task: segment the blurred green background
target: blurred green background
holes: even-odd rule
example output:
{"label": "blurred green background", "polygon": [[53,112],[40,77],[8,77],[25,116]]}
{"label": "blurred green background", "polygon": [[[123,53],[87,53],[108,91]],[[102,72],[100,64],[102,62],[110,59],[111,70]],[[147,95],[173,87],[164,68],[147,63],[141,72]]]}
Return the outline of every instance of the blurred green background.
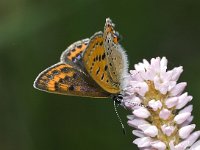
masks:
{"label": "blurred green background", "polygon": [[[131,68],[144,58],[148,59],[158,56],[165,56],[169,59],[169,68],[180,65],[184,65],[184,72],[179,81],[188,81],[187,91],[194,96],[192,103],[194,107],[193,115],[195,116],[194,121],[197,125],[197,129],[200,129],[199,113],[200,86],[200,1],[188,0],[159,1],[125,0],[120,1],[112,0],[19,0],[1,0],[0,3],[0,109],[0,150],[7,150],[77,150],[81,149],[85,150],[96,149],[94,150],[110,149],[119,150],[124,149],[129,150],[138,149],[132,143],[134,138],[131,133],[131,128],[127,126],[127,135],[123,136],[121,128],[113,109],[113,103],[111,99],[94,99],[74,97],[50,94],[36,90],[32,86],[34,80],[38,73],[47,67],[57,62],[62,52],[67,46],[76,41],[91,36],[96,32],[103,29],[106,17],[110,17],[116,25],[116,28],[123,37],[122,44],[127,51]],[[126,115],[131,113],[121,108],[119,112],[126,125]]]}

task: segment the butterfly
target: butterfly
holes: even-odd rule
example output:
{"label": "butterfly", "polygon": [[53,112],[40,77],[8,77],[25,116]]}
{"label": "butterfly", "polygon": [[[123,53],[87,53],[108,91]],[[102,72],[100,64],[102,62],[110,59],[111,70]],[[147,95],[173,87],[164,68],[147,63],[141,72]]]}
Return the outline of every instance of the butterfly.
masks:
{"label": "butterfly", "polygon": [[47,92],[67,95],[87,97],[103,98],[110,97],[119,103],[123,99],[122,92],[125,85],[123,78],[127,73],[128,67],[127,55],[122,47],[119,43],[119,33],[114,30],[114,25],[109,17],[108,19],[107,17],[103,32],[98,32],[93,35],[90,39],[84,39],[76,42],[72,44],[61,54],[60,61],[41,72],[37,77],[34,82],[33,86],[37,89]]}

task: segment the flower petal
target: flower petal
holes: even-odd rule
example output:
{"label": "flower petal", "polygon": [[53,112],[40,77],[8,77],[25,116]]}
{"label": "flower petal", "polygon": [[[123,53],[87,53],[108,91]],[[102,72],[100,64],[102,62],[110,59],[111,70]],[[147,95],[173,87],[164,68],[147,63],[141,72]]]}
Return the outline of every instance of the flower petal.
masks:
{"label": "flower petal", "polygon": [[186,139],[195,128],[197,126],[194,124],[186,126],[185,126],[179,129],[179,135],[182,139]]}
{"label": "flower petal", "polygon": [[133,114],[138,117],[141,118],[148,118],[150,116],[150,112],[145,108],[143,107],[141,107],[133,111]]}

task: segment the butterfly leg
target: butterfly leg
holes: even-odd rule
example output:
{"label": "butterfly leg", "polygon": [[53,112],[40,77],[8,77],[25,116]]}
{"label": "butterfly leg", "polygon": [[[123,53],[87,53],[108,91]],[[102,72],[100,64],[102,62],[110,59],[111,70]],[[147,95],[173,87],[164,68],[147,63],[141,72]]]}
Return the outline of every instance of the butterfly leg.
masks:
{"label": "butterfly leg", "polygon": [[[117,111],[116,102],[118,107],[119,106],[122,100],[124,98],[122,97],[121,93],[120,96],[118,95],[117,96],[113,96],[113,104],[114,104],[114,109],[118,119],[121,125],[122,131],[123,131],[124,135],[126,134],[126,130],[125,130],[125,127],[121,119],[121,117],[119,116],[118,111]],[[118,98],[116,97],[119,96]],[[119,98],[120,97],[120,98]],[[115,99],[114,99],[115,98]]]}
{"label": "butterfly leg", "polygon": [[114,101],[118,104],[120,105],[122,103],[123,99],[123,95],[122,94],[118,94],[116,95],[112,95],[111,97],[113,100]]}

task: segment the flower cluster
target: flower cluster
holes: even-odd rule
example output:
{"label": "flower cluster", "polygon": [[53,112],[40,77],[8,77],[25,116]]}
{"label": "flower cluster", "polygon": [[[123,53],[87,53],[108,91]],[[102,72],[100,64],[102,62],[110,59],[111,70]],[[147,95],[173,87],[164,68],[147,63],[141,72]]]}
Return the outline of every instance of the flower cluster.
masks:
{"label": "flower cluster", "polygon": [[132,111],[132,115],[128,115],[128,125],[135,128],[132,132],[136,137],[139,137],[132,142],[137,145],[139,149],[148,150],[163,150],[167,149],[174,150],[187,150],[185,149],[195,150],[200,149],[200,140],[197,141],[200,135],[200,131],[192,132],[195,128],[195,124],[190,124],[194,118],[191,114],[193,107],[192,105],[187,105],[187,103],[191,101],[192,97],[187,92],[183,92],[186,86],[186,82],[177,83],[181,73],[183,72],[183,68],[181,66],[167,71],[167,60],[164,56],[163,58],[158,57],[154,58],[149,62],[147,60],[143,60],[143,63],[135,64],[135,70],[131,70],[129,76],[124,79],[128,81],[125,90],[125,95],[123,103],[124,106]]}

